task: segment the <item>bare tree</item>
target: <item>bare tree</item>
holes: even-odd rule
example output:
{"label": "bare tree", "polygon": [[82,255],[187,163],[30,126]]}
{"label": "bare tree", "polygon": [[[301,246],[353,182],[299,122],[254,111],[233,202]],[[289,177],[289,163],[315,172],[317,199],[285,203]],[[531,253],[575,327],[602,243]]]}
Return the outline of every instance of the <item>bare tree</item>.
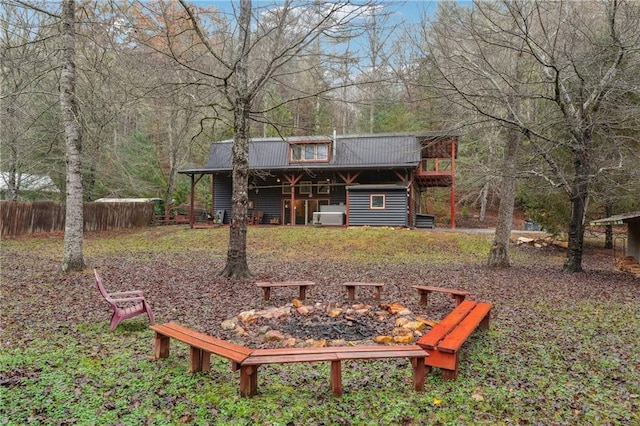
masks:
{"label": "bare tree", "polygon": [[492,267],[504,267],[510,264],[508,250],[513,218],[516,183],[516,173],[523,131],[514,123],[523,109],[524,87],[528,79],[522,72],[523,65],[520,50],[507,48],[517,45],[518,40],[493,24],[493,20],[504,26],[508,25],[509,19],[490,6],[483,5],[484,9],[477,11],[451,5],[441,8],[438,22],[429,27],[423,27],[423,37],[432,66],[441,78],[434,80],[436,87],[450,101],[467,110],[468,124],[480,124],[489,118],[502,128],[501,134],[505,135],[503,148],[494,152],[502,154],[502,162],[498,173],[501,183],[498,187],[499,203],[495,237],[489,253],[488,265]]}
{"label": "bare tree", "polygon": [[[472,9],[447,15],[439,23],[438,39],[447,41],[439,44],[431,42],[432,52],[465,70],[459,73],[451,66],[441,73],[456,101],[509,128],[516,129],[530,141],[529,145],[544,163],[530,171],[564,191],[572,208],[568,226],[569,247],[564,269],[571,272],[581,271],[585,216],[590,184],[596,175],[621,166],[622,147],[607,143],[607,138],[598,137],[607,129],[618,126],[621,116],[611,113],[619,103],[628,104],[627,93],[633,90],[633,83],[627,78],[628,72],[637,61],[640,32],[638,3],[622,1],[597,2],[516,2],[476,3]],[[618,155],[601,158],[597,154],[603,146],[618,149]],[[495,62],[495,54],[500,59],[522,64],[516,68]],[[454,34],[448,27],[463,28],[471,39],[465,42],[461,30]],[[486,87],[494,87],[493,93],[487,92]],[[499,108],[488,108],[490,104]]]}
{"label": "bare tree", "polygon": [[85,266],[83,252],[83,202],[82,169],[82,129],[79,122],[79,109],[75,90],[77,78],[75,64],[75,0],[64,0],[62,4],[62,24],[63,60],[60,78],[60,102],[65,130],[65,137],[67,168],[66,201],[65,230],[62,271],[82,270]]}
{"label": "bare tree", "polygon": [[[351,26],[366,10],[370,3],[354,4],[350,2],[328,2],[320,1],[276,3],[264,6],[254,15],[251,0],[241,0],[239,4],[236,31],[233,37],[223,40],[215,40],[212,32],[207,32],[207,27],[201,11],[188,5],[186,0],[180,0],[200,41],[193,49],[205,49],[207,61],[203,61],[203,56],[191,60],[171,54],[182,65],[200,73],[202,81],[223,96],[215,108],[233,112],[234,141],[232,151],[232,172],[233,186],[229,249],[227,255],[227,263],[221,275],[232,277],[247,277],[251,275],[247,264],[246,249],[248,186],[249,168],[248,149],[251,121],[262,121],[256,101],[265,87],[271,82],[283,84],[292,79],[291,69],[304,69],[289,66],[295,62],[306,59],[314,52],[315,42],[326,37],[336,39],[347,33]],[[297,90],[294,99],[284,99],[283,103],[304,99],[312,99],[318,94]],[[322,64],[318,61],[304,61],[309,66]]]}
{"label": "bare tree", "polygon": [[37,13],[21,5],[6,2],[0,9],[0,78],[1,82],[0,105],[0,166],[8,191],[7,198],[15,201],[19,199],[24,182],[28,180],[29,175],[49,175],[56,178],[53,174],[58,164],[50,160],[57,155],[60,143],[56,89],[57,83],[55,72],[58,61],[51,46],[58,35],[55,26],[59,19],[42,13]]}

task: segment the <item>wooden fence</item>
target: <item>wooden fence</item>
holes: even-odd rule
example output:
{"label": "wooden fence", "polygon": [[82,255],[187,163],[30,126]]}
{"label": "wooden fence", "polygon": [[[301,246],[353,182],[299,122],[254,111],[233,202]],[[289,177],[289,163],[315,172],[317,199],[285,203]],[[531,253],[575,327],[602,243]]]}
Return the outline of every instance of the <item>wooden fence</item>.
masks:
{"label": "wooden fence", "polygon": [[[6,201],[0,201],[0,236],[14,236],[23,234],[64,231],[65,221],[65,204],[52,202],[36,202],[30,203]],[[139,228],[147,226],[152,223],[154,218],[153,203],[98,203],[88,202],[83,205],[84,225],[84,231],[102,231],[129,228]]]}

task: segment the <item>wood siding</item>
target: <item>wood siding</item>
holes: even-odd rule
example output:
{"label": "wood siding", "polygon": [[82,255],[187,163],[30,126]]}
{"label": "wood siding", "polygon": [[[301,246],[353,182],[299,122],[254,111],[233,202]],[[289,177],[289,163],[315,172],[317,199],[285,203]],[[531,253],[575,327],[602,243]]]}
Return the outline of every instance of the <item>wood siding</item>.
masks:
{"label": "wood siding", "polygon": [[[408,214],[408,198],[407,189],[401,187],[397,189],[382,188],[378,189],[358,189],[350,186],[349,190],[349,226],[393,226],[406,227]],[[370,209],[370,196],[373,194],[381,194],[385,195],[385,209]]]}

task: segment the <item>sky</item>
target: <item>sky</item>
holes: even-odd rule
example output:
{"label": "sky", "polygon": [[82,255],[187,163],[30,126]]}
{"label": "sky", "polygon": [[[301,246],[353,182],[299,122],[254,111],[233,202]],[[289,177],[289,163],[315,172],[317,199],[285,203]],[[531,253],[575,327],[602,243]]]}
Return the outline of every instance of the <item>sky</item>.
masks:
{"label": "sky", "polygon": [[[424,10],[429,14],[434,13],[437,9],[437,4],[441,2],[440,0],[411,0],[407,1],[389,0],[381,0],[381,2],[398,11],[407,22],[419,22]],[[194,3],[201,4],[212,5],[227,13],[232,13],[233,9],[233,3],[237,4],[237,1],[221,0],[189,0]],[[260,5],[272,4],[274,0],[253,0],[253,7],[260,7]],[[470,2],[470,0],[463,0],[458,3],[465,3]]]}

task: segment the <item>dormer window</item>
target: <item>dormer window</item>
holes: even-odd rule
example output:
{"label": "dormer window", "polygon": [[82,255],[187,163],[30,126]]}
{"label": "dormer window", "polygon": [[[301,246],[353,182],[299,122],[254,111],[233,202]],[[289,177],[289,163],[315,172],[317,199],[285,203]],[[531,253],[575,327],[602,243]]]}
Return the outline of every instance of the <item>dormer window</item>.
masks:
{"label": "dormer window", "polygon": [[320,143],[314,142],[312,143],[294,143],[290,144],[290,162],[294,163],[297,162],[328,162],[329,158],[330,142],[324,142]]}

